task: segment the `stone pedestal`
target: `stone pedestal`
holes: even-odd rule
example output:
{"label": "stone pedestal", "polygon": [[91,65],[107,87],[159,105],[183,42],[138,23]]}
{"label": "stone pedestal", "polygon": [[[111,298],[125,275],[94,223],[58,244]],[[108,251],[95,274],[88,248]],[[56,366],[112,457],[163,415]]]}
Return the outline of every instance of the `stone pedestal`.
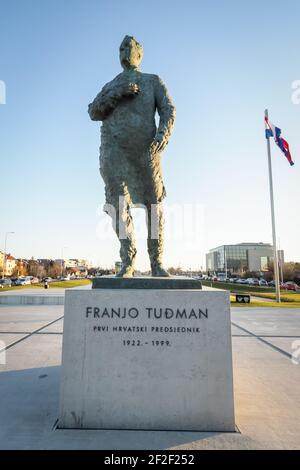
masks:
{"label": "stone pedestal", "polygon": [[59,428],[68,428],[220,431],[234,431],[234,415],[229,292],[204,288],[187,290],[167,289],[112,289],[72,290],[66,291],[63,348],[63,360],[61,382]]}

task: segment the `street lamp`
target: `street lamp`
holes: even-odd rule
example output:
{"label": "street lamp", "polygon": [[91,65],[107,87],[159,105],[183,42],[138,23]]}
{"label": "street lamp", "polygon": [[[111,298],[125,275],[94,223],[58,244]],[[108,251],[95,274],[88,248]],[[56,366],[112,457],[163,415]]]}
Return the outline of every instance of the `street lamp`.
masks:
{"label": "street lamp", "polygon": [[64,249],[68,248],[67,246],[63,246],[62,249],[61,254],[62,252],[61,259],[61,279],[63,276],[63,261],[64,263],[63,257]]}
{"label": "street lamp", "polygon": [[9,234],[13,234],[16,232],[9,231],[11,232],[6,232],[5,235],[5,246],[4,251],[3,264],[2,279],[4,279],[5,272],[6,268],[6,249],[7,241],[7,237]]}

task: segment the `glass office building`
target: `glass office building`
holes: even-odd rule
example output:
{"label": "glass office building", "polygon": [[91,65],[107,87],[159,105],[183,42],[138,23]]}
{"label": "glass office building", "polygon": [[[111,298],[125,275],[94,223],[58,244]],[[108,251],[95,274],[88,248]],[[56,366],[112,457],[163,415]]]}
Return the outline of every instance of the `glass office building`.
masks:
{"label": "glass office building", "polygon": [[206,257],[206,270],[212,272],[224,272],[241,274],[247,271],[255,271],[259,272],[268,271],[270,264],[273,260],[273,248],[271,244],[257,243],[240,243],[242,244],[230,245],[223,245],[210,250]]}

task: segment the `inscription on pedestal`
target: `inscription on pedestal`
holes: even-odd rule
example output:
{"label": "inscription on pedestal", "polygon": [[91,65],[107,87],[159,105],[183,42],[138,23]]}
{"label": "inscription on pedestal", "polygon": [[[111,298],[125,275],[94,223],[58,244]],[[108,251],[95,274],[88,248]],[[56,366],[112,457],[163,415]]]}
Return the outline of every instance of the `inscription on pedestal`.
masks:
{"label": "inscription on pedestal", "polygon": [[179,430],[234,431],[229,294],[219,290],[186,291],[166,290],[75,290],[66,292],[60,411],[60,427],[75,428],[162,429]]}

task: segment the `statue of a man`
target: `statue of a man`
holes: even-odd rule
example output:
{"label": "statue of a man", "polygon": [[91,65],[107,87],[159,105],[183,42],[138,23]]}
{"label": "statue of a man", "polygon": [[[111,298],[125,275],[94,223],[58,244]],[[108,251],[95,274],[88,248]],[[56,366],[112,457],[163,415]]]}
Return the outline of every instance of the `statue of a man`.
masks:
{"label": "statue of a man", "polygon": [[[126,36],[120,45],[120,61],[124,70],[111,81],[107,83],[89,106],[88,110],[91,120],[102,121],[100,156],[100,172],[105,183],[106,202],[105,210],[113,219],[113,225],[120,242],[120,255],[123,269],[116,275],[120,277],[131,277],[134,272],[136,253],[133,225],[130,208],[142,206],[146,209],[148,226],[148,251],[151,264],[152,276],[169,276],[162,264],[163,244],[163,217],[162,200],[166,195],[161,172],[160,155],[167,144],[173,128],[175,117],[175,108],[162,81],[157,75],[142,73],[138,70],[143,54],[143,48],[132,36]],[[155,123],[155,114],[157,110],[160,118],[158,129]]]}

